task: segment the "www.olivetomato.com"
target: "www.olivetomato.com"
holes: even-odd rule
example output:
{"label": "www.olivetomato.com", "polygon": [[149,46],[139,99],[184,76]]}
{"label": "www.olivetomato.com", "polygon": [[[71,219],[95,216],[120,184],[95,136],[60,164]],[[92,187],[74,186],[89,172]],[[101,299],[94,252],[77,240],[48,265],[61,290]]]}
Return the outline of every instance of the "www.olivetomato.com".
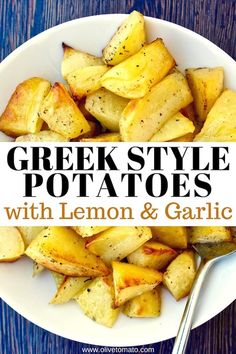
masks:
{"label": "www.olivetomato.com", "polygon": [[92,353],[90,354],[97,353],[120,353],[124,354],[129,353],[155,353],[155,352],[154,348],[148,347],[106,347],[92,347],[94,348],[88,347],[90,348],[82,348],[82,353]]}

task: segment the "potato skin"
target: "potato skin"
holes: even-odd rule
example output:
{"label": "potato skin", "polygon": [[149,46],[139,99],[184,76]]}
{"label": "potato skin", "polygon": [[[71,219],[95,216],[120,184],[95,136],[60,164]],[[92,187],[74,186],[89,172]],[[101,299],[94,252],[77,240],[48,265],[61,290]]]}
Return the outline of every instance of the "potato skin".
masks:
{"label": "potato skin", "polygon": [[106,64],[111,65],[116,65],[131,56],[137,52],[141,49],[145,42],[146,37],[144,25],[144,18],[142,14],[137,11],[133,11],[121,25],[103,51],[103,59]]}
{"label": "potato skin", "polygon": [[39,115],[40,107],[45,97],[49,91],[51,86],[50,82],[44,79],[38,77],[34,77],[20,83],[16,88],[9,101],[7,106],[2,114],[0,118],[0,130],[11,136],[16,137],[20,135],[34,133],[39,132],[42,126],[43,122]]}

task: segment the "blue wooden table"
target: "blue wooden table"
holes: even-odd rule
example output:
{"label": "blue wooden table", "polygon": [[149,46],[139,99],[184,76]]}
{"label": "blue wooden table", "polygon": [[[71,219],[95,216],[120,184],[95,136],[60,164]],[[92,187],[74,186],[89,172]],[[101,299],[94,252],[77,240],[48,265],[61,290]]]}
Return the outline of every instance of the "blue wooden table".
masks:
{"label": "blue wooden table", "polygon": [[[149,16],[157,17],[177,23],[193,30],[208,38],[236,59],[236,0],[99,0],[0,0],[0,60],[4,59],[8,54],[25,41],[44,30],[60,23],[73,19],[90,15],[109,13],[127,13],[135,9]],[[20,316],[0,300],[0,354],[71,354],[84,353],[83,349],[89,347],[93,349],[94,347],[71,341],[54,335],[34,325]],[[209,322],[192,331],[187,354],[236,354],[236,304],[234,303]],[[173,339],[157,344],[138,348],[136,352],[140,353],[149,352],[154,348],[154,353],[169,354],[173,345]]]}

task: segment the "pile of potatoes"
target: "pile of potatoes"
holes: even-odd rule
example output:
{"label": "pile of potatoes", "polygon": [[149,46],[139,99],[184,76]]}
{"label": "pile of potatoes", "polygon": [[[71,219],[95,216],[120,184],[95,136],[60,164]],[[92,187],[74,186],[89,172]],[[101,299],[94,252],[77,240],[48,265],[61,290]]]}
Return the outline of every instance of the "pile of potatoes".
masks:
{"label": "pile of potatoes", "polygon": [[84,313],[93,320],[108,327],[112,327],[121,310],[128,317],[159,317],[161,310],[161,283],[167,288],[177,301],[189,294],[196,274],[196,261],[194,252],[190,245],[197,243],[227,242],[232,240],[231,230],[224,227],[144,227],[129,226],[121,227],[85,227],[0,227],[0,262],[8,262],[18,260],[24,253],[34,261],[33,273],[37,276],[41,271],[50,270],[55,280],[57,288],[55,295],[50,304],[62,304],[72,300],[77,301]]}
{"label": "pile of potatoes", "polygon": [[64,82],[57,82],[52,85],[47,79],[36,77],[30,78],[19,84],[9,101],[8,105],[0,117],[0,130],[20,142],[34,141],[39,142],[57,141],[92,142],[118,142],[123,141],[127,142],[200,141],[236,141],[236,92],[224,87],[224,71],[222,67],[202,68],[187,68],[184,74],[179,71],[174,58],[160,37],[147,44],[144,18],[140,12],[133,11],[122,24],[105,48],[102,53],[102,57],[98,57],[73,48],[63,43],[64,56],[61,65],[61,72]]}

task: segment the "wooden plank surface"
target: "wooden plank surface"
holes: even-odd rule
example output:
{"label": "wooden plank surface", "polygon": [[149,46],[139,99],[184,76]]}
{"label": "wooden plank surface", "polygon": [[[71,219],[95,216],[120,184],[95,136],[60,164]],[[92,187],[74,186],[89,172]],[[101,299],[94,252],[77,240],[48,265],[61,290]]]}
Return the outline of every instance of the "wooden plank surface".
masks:
{"label": "wooden plank surface", "polygon": [[[160,18],[174,22],[193,30],[209,39],[224,50],[236,60],[236,0],[118,0],[0,0],[0,61],[23,42],[46,29],[63,22],[73,19],[90,15],[109,13],[126,13],[135,9],[140,11],[146,15]],[[83,353],[82,349],[94,346],[88,346],[59,337],[41,329],[24,319],[0,300],[0,354],[72,354]],[[188,347],[187,354],[236,354],[236,304],[234,303],[213,319],[192,332]],[[172,339],[159,344],[148,346],[155,349],[154,353],[163,354],[170,354],[173,343]],[[139,348],[138,353],[144,352],[147,348]]]}

